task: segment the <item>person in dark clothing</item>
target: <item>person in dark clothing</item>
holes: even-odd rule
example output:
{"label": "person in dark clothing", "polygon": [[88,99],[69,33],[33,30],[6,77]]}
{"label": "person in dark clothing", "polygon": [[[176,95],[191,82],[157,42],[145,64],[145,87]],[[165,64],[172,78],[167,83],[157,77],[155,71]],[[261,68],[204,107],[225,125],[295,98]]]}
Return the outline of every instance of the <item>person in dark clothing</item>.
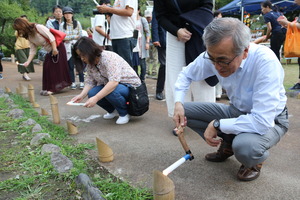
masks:
{"label": "person in dark clothing", "polygon": [[160,64],[157,81],[156,90],[156,99],[159,100],[163,100],[164,98],[163,92],[164,88],[165,80],[165,72],[166,52],[166,31],[159,25],[158,24],[156,17],[155,11],[153,11],[152,14],[152,31],[151,29],[152,37],[152,41],[153,45],[157,48],[158,55],[158,59],[160,63]]}
{"label": "person in dark clothing", "polygon": [[[154,8],[158,24],[167,31],[166,42],[166,82],[165,87],[166,101],[168,109],[168,115],[172,118],[174,110],[174,88],[178,75],[184,66],[185,66],[195,59],[201,52],[192,59],[188,59],[190,52],[195,50],[197,48],[186,48],[186,45],[192,41],[197,37],[197,33],[194,34],[186,25],[185,21],[180,16],[181,13],[187,13],[199,9],[207,9],[210,13],[211,20],[213,19],[212,10],[213,5],[211,0],[154,0]],[[205,81],[201,81],[192,83],[189,94],[185,97],[185,102],[194,101],[198,101],[215,102],[215,93],[214,88],[210,87]],[[204,51],[205,49],[201,37],[198,37],[200,41],[200,45],[195,45]],[[203,15],[200,21],[208,17],[208,15]],[[175,1],[178,5],[177,7]]]}
{"label": "person in dark clothing", "polygon": [[0,79],[3,79],[3,74],[2,76],[3,69],[2,62],[0,58]]}
{"label": "person in dark clothing", "polygon": [[52,28],[58,30],[59,30],[59,26],[62,21],[63,14],[62,7],[58,5],[55,5],[52,10],[53,10],[53,13],[54,19],[49,19],[46,24],[47,29],[48,28]]}
{"label": "person in dark clothing", "polygon": [[261,3],[261,9],[264,16],[265,23],[267,24],[267,30],[266,37],[265,41],[269,39],[270,37],[270,45],[272,50],[276,55],[279,60],[280,60],[280,49],[285,39],[286,29],[279,24],[277,20],[278,17],[281,16],[281,13],[277,12],[276,9],[272,10],[272,3],[269,1],[265,1]]}

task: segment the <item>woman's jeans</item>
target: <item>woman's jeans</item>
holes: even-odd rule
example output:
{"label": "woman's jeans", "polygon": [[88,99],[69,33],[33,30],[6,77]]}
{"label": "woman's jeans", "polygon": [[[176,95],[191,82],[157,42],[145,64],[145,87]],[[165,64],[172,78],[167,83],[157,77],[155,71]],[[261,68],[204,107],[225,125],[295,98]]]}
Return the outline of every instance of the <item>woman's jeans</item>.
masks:
{"label": "woman's jeans", "polygon": [[[109,113],[111,113],[116,109],[118,112],[120,116],[124,116],[128,114],[127,109],[127,102],[129,95],[129,87],[125,85],[121,84],[118,84],[114,91],[113,91],[102,99],[97,102],[97,104]],[[89,91],[88,94],[88,98],[90,98],[94,96],[106,86],[104,85],[98,85],[100,86],[96,86]]]}

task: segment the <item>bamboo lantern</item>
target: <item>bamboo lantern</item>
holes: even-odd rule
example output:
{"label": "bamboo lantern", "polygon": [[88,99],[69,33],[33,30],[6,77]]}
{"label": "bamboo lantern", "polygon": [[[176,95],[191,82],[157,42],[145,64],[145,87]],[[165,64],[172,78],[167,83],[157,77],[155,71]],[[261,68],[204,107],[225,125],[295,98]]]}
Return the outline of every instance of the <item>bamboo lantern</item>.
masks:
{"label": "bamboo lantern", "polygon": [[19,90],[20,94],[23,98],[27,98],[28,96],[28,91],[26,87],[24,85],[20,84],[19,86]]}
{"label": "bamboo lantern", "polygon": [[45,109],[41,108],[41,115],[44,116],[49,115],[49,114]]}
{"label": "bamboo lantern", "polygon": [[52,111],[53,123],[58,124],[60,124],[60,117],[59,113],[58,102],[56,98],[52,95],[49,95],[50,99],[51,109]]}
{"label": "bamboo lantern", "polygon": [[98,155],[100,162],[106,163],[104,162],[109,162],[113,161],[114,158],[112,149],[105,143],[98,138],[96,137],[97,146],[98,150]]}
{"label": "bamboo lantern", "polygon": [[29,101],[33,104],[35,102],[34,87],[32,84],[28,84],[28,93]]}
{"label": "bamboo lantern", "polygon": [[5,87],[5,92],[7,93],[11,93],[11,89],[7,87]]}
{"label": "bamboo lantern", "polygon": [[154,178],[153,185],[153,192],[154,200],[174,200],[175,198],[175,186],[172,180],[158,170],[154,170],[153,173]]}
{"label": "bamboo lantern", "polygon": [[73,135],[78,134],[78,129],[76,125],[71,122],[72,121],[67,120],[67,125],[69,134]]}

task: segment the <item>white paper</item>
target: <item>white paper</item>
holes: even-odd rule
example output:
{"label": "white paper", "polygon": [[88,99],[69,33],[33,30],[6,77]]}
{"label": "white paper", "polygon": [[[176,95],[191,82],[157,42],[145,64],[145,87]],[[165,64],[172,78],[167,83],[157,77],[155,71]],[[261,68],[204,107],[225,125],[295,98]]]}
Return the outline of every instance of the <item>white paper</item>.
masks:
{"label": "white paper", "polygon": [[83,106],[86,104],[84,103],[76,103],[71,101],[67,103],[67,105],[78,106]]}

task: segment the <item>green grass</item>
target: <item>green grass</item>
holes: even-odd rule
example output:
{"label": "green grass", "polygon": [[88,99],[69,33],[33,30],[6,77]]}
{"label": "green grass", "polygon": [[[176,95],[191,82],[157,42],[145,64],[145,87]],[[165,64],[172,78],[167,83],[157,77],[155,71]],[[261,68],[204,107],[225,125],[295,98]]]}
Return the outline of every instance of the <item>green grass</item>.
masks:
{"label": "green grass", "polygon": [[282,63],[283,69],[284,67],[285,74],[284,85],[286,90],[291,87],[296,83],[298,82],[299,78],[299,66],[296,60],[292,60],[292,64],[288,64]]}
{"label": "green grass", "polygon": [[[99,170],[99,164],[87,156],[86,150],[95,150],[95,146],[90,144],[77,144],[68,134],[65,129],[48,121],[47,117],[42,117],[32,108],[30,104],[21,97],[17,95],[10,95],[16,105],[25,112],[23,119],[11,119],[6,116],[10,109],[5,102],[4,98],[0,98],[0,188],[1,198],[8,199],[26,200],[33,199],[80,199],[81,190],[76,188],[75,179],[80,173],[88,174],[99,188],[104,194],[108,200],[121,199],[153,199],[151,192],[144,189],[131,187],[129,184],[114,177],[105,170]],[[51,143],[61,147],[61,153],[66,156],[73,162],[74,168],[67,173],[59,174],[53,167],[51,163],[49,154],[41,155],[41,149],[42,145],[36,147],[30,146],[30,141],[34,135],[31,131],[31,127],[24,127],[20,126],[22,122],[30,118],[32,118],[43,127],[42,132],[50,134],[51,138],[43,140],[43,143]],[[10,176],[7,178],[2,178],[6,176]]]}

